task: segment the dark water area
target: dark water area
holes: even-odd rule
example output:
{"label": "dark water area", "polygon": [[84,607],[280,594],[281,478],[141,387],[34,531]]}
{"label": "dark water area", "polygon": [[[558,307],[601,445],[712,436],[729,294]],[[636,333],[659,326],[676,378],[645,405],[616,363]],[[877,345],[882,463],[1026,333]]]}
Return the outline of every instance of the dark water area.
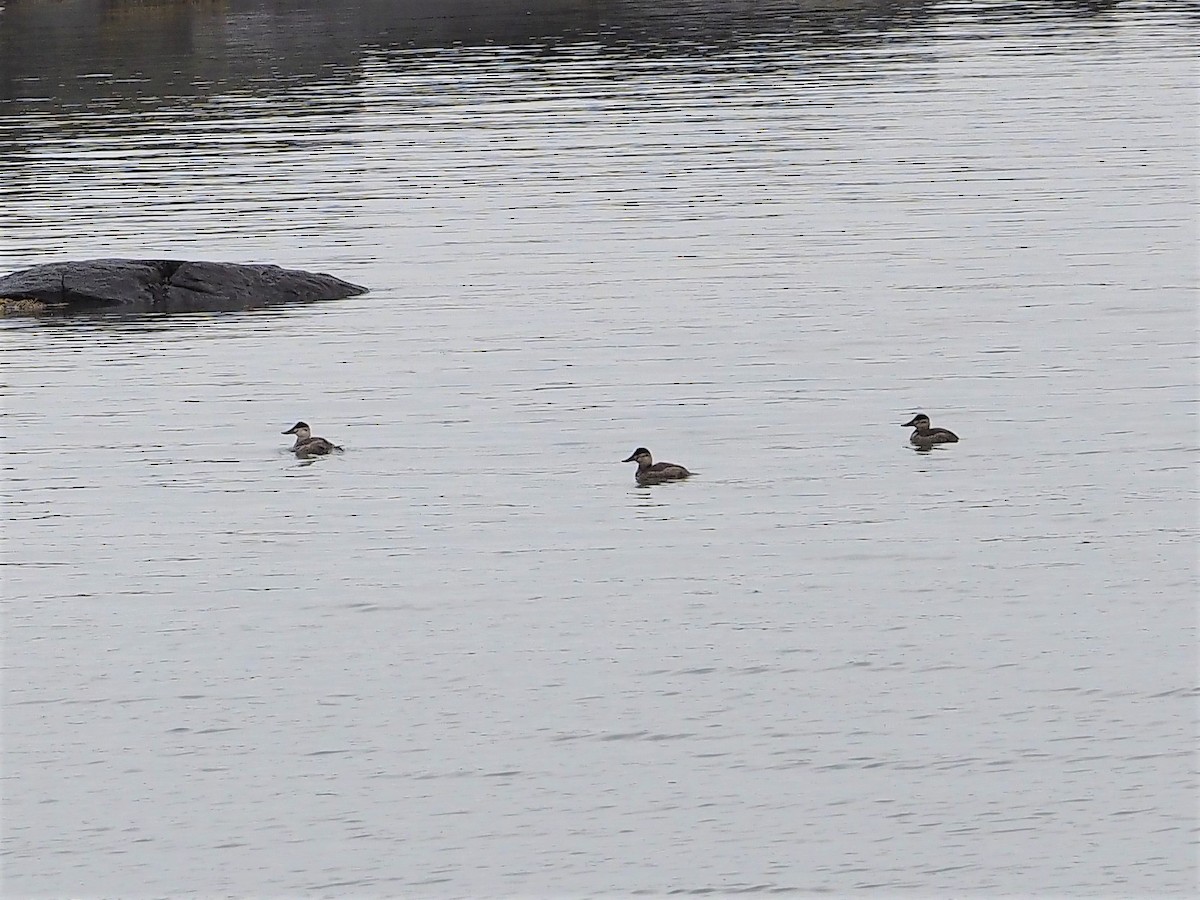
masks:
{"label": "dark water area", "polygon": [[[17,1],[4,9],[0,34],[0,87],[4,98],[32,111],[67,110],[189,97],[197,101],[239,91],[303,92],[306,85],[353,79],[366,58],[390,51],[482,47],[541,47],[550,55],[578,42],[591,42],[636,56],[684,52],[698,57],[787,35],[789,40],[818,54],[848,47],[886,47],[922,37],[931,28],[963,17],[983,26],[1006,23],[1045,24],[1048,36],[1072,19],[1102,25],[1119,1],[950,4],[916,0],[819,0],[815,2],[587,2],[556,0],[427,3],[356,0],[342,3],[168,2],[152,3],[80,0],[51,3]],[[1164,3],[1162,13],[1183,14]]]}

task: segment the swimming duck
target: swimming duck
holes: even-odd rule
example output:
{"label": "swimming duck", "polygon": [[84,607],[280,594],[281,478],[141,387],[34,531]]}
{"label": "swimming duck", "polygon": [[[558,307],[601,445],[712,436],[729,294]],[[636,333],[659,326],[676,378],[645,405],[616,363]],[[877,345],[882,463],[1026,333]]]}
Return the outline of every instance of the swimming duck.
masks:
{"label": "swimming duck", "polygon": [[641,485],[661,483],[666,481],[679,480],[689,477],[692,473],[682,466],[666,462],[653,463],[652,457],[649,451],[643,447],[638,447],[624,462],[637,462],[638,468],[635,474],[636,481]]}
{"label": "swimming duck", "polygon": [[959,438],[952,432],[943,428],[931,428],[929,416],[918,412],[911,420],[902,427],[911,427],[915,429],[910,438],[911,443],[920,449],[928,449],[937,444],[958,442]]}
{"label": "swimming duck", "polygon": [[291,449],[297,457],[302,458],[330,454],[333,450],[342,451],[342,447],[333,444],[324,438],[311,436],[311,429],[307,423],[301,421],[281,434],[292,434],[296,435],[296,441]]}

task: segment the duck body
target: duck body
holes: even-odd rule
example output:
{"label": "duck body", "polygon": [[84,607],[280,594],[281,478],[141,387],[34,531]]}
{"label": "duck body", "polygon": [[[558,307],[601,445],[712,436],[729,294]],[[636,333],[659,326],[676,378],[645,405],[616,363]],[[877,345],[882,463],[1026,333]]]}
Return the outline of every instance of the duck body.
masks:
{"label": "duck body", "polygon": [[915,429],[910,437],[910,442],[919,449],[929,449],[936,445],[946,443],[956,443],[960,440],[957,435],[945,428],[931,428],[929,416],[919,413],[901,427],[911,427]]}
{"label": "duck body", "polygon": [[639,485],[645,485],[680,480],[690,477],[692,473],[683,466],[667,462],[654,463],[650,452],[645,448],[639,446],[624,462],[635,462],[639,465],[634,477]]}
{"label": "duck body", "polygon": [[282,434],[294,434],[297,438],[291,449],[298,458],[308,458],[330,454],[335,450],[340,452],[344,449],[323,438],[312,436],[310,426],[301,420]]}

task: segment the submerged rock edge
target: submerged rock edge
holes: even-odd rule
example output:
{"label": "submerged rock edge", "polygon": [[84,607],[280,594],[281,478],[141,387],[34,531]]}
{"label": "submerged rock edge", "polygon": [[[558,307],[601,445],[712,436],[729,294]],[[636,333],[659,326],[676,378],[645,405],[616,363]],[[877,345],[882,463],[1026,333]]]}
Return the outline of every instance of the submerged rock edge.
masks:
{"label": "submerged rock edge", "polygon": [[188,312],[244,310],[285,303],[297,303],[341,299],[366,293],[370,289],[326,274],[283,268],[278,265],[176,260],[107,258],[46,263],[13,272],[0,278],[0,314],[15,315],[84,312]]}

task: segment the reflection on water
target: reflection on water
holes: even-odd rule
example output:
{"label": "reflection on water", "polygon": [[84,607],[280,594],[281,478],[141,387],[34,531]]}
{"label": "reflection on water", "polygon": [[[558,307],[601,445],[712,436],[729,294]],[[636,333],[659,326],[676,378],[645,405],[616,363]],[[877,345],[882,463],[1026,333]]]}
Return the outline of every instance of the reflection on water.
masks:
{"label": "reflection on water", "polygon": [[[289,4],[285,11],[253,3],[132,3],[74,0],[62,3],[10,3],[0,35],[0,81],[20,112],[68,117],[87,112],[121,111],[134,116],[158,111],[165,101],[185,101],[206,117],[236,116],[241,109],[226,102],[232,97],[290,107],[298,114],[313,93],[341,92],[358,79],[364,60],[381,53],[413,53],[450,48],[530,47],[551,59],[574,46],[591,44],[634,56],[721,56],[735,49],[767,50],[784,38],[790,47],[818,54],[889,49],[908,43],[926,44],[966,25],[976,32],[1019,26],[1024,33],[1052,37],[1077,18],[1111,28],[1114,0],[984,5],[975,3],[883,2],[879,0],[818,0],[806,2],[629,2],[565,3],[555,0],[429,3],[361,0],[336,4],[317,2]],[[1140,15],[1180,18],[1184,12],[1165,4],[1143,4]]]}
{"label": "reflection on water", "polygon": [[[334,303],[241,314],[0,322],[3,362],[5,895],[566,895],[769,890],[1155,894],[1194,887],[1195,306],[1194,25],[1175,4],[827,3],[441,5],[438,19],[416,4],[10,4],[0,21],[0,71],[16,102],[1,111],[0,270],[62,256],[145,254],[276,261],[371,284],[374,293]],[[681,483],[640,489],[623,457],[641,443],[699,473]],[[347,450],[335,458],[298,463],[278,434],[300,417]],[[919,408],[962,437],[953,447],[913,454],[902,426]],[[36,34],[54,53],[11,54]]]}
{"label": "reflection on water", "polygon": [[670,46],[701,54],[739,43],[760,43],[782,34],[814,46],[887,43],[890,29],[919,28],[929,17],[929,2],[880,2],[876,0],[744,3],[625,2],[567,3],[556,0],[427,3],[380,0],[331,4],[323,2],[292,3],[282,10],[260,4],[188,3],[77,2],[11,4],[0,40],[0,72],[15,85],[15,96],[65,106],[89,106],[101,102],[193,97],[206,98],[245,92],[286,97],[328,80],[343,81],[357,69],[365,53],[375,51],[534,46],[552,54],[578,41],[630,48],[641,54]]}

